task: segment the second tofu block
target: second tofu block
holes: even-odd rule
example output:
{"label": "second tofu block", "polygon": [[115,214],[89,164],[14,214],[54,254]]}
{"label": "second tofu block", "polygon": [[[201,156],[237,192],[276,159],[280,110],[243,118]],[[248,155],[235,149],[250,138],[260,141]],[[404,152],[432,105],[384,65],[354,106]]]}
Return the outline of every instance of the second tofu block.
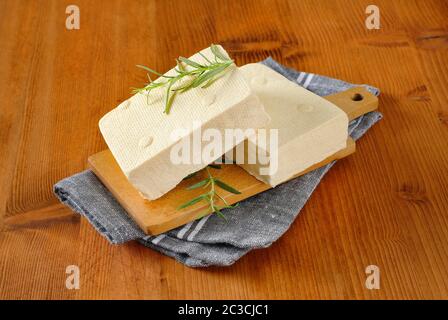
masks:
{"label": "second tofu block", "polygon": [[[271,185],[275,186],[286,181],[314,164],[319,162],[340,150],[345,148],[348,135],[348,117],[343,111],[333,104],[298,85],[269,68],[260,64],[249,64],[240,68],[251,88],[260,99],[272,120],[265,129],[278,129],[278,162],[274,165],[273,159],[269,159],[269,164],[261,164],[258,159],[256,164],[245,164],[240,164],[243,168],[258,179]],[[269,157],[273,157],[268,133],[268,142],[263,150]],[[262,174],[259,169],[269,167],[274,171],[268,174]],[[255,150],[253,142],[247,140],[246,150]]]}
{"label": "second tofu block", "polygon": [[[99,124],[101,132],[115,159],[130,182],[141,194],[146,199],[152,200],[160,197],[172,189],[188,175],[203,168],[215,159],[207,162],[174,164],[171,158],[171,148],[183,139],[191,140],[194,133],[208,129],[215,129],[222,133],[227,128],[259,128],[265,126],[270,120],[258,98],[252,91],[238,68],[231,66],[222,77],[207,88],[196,88],[177,95],[169,115],[163,113],[164,107],[164,89],[156,90],[150,93],[149,97],[143,94],[135,95],[108,113],[101,119]],[[204,56],[212,61],[214,57],[209,47],[200,53],[189,58],[194,61],[201,63],[207,63]],[[223,153],[227,152],[248,136],[227,147]],[[183,133],[173,140],[173,132],[178,131],[183,128]],[[171,70],[167,74],[172,75],[175,70]],[[222,53],[226,54],[224,50],[220,47]]]}

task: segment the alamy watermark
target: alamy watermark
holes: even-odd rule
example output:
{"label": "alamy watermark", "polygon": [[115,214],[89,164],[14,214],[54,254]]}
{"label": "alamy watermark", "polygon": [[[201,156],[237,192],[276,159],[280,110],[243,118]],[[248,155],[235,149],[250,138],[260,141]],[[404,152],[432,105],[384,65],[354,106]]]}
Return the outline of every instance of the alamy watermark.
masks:
{"label": "alamy watermark", "polygon": [[368,15],[365,21],[365,25],[367,29],[371,30],[376,29],[380,29],[380,10],[378,6],[374,5],[370,5],[366,7],[365,13],[368,14]]}
{"label": "alamy watermark", "polygon": [[271,175],[276,173],[278,169],[278,129],[247,129],[229,128],[222,130],[210,128],[203,129],[201,121],[194,121],[191,130],[184,128],[178,128],[172,131],[170,138],[175,143],[170,150],[170,159],[172,163],[176,165],[189,164],[206,164],[214,162],[229,164],[258,164],[260,175]]}
{"label": "alamy watermark", "polygon": [[78,266],[74,265],[70,265],[66,267],[65,273],[68,274],[68,275],[65,282],[66,288],[69,290],[79,290],[80,288],[80,270]]}
{"label": "alamy watermark", "polygon": [[367,276],[365,283],[366,288],[370,290],[376,289],[376,290],[380,289],[380,269],[378,266],[374,265],[370,265],[366,267],[365,272]]}
{"label": "alamy watermark", "polygon": [[68,15],[65,22],[66,29],[71,30],[79,30],[80,28],[80,10],[78,6],[74,5],[70,5],[66,7],[65,13]]}

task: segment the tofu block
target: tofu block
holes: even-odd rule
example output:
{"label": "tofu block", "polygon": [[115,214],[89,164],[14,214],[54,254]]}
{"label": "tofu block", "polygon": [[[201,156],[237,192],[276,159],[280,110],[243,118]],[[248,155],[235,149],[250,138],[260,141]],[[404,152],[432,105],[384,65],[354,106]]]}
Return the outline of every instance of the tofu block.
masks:
{"label": "tofu block", "polygon": [[[281,184],[312,165],[321,161],[341,149],[345,148],[348,135],[348,117],[343,111],[333,104],[298,85],[269,68],[260,64],[248,64],[240,68],[252,90],[259,97],[271,119],[265,129],[278,129],[278,152],[277,163],[273,162],[274,153],[271,147],[272,136],[267,134],[268,139],[264,147],[259,146],[257,142],[249,141],[245,142],[245,164],[240,164],[245,170],[260,180],[272,186]],[[247,164],[247,152],[256,147],[262,148],[262,152],[268,155],[263,164],[258,156],[255,164]],[[261,168],[270,168],[272,172],[261,173]]]}
{"label": "tofu block", "polygon": [[[169,114],[163,113],[165,104],[164,96],[166,88],[152,90],[149,95],[143,94],[136,94],[105,115],[99,122],[100,130],[108,146],[121,169],[131,183],[141,194],[145,198],[149,200],[157,199],[175,187],[184,177],[205,167],[215,159],[206,162],[174,164],[170,156],[171,150],[178,142],[193,139],[194,134],[209,128],[215,129],[222,133],[226,128],[255,129],[265,126],[270,120],[258,98],[252,91],[238,68],[233,65],[226,70],[222,77],[207,88],[197,88],[178,94],[175,99]],[[243,140],[237,138],[234,143],[223,147],[223,153],[227,152]],[[207,62],[198,52],[189,59],[201,63]],[[200,52],[210,60],[215,56],[208,47]],[[184,133],[180,134],[173,134],[177,129],[184,129]],[[165,74],[172,75],[176,73],[173,68]],[[222,47],[219,47],[223,54],[227,54]]]}

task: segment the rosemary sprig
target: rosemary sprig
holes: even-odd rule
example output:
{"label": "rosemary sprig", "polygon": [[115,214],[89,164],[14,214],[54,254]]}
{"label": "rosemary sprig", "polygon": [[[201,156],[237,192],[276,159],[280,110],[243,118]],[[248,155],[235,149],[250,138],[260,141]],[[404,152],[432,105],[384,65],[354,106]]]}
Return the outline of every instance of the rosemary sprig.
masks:
{"label": "rosemary sprig", "polygon": [[[239,191],[220,180],[214,177],[211,173],[210,168],[217,169],[221,169],[221,166],[212,164],[204,168],[207,174],[207,178],[188,187],[187,190],[194,190],[200,188],[205,188],[209,187],[209,191],[194,198],[179,206],[178,209],[179,210],[186,208],[195,204],[199,202],[204,201],[208,203],[208,208],[201,217],[209,213],[215,213],[222,218],[226,219],[221,210],[228,208],[235,208],[238,204],[233,205],[229,205],[227,201],[216,191],[217,187],[230,192],[234,194],[242,194]],[[223,206],[218,206],[217,203],[220,199],[224,204]],[[185,178],[186,179],[193,177],[196,173],[190,175]]]}
{"label": "rosemary sprig", "polygon": [[[170,76],[164,75],[154,70],[142,65],[136,65],[148,72],[149,83],[142,88],[135,88],[132,93],[146,93],[149,98],[149,94],[152,90],[164,87],[166,88],[165,99],[165,106],[164,113],[169,114],[174,100],[178,93],[183,93],[193,88],[201,87],[202,88],[207,88],[223,75],[224,71],[235,62],[225,56],[216,45],[212,44],[210,48],[214,56],[214,59],[209,59],[201,53],[199,53],[207,63],[199,63],[184,57],[180,57],[176,60],[177,66],[175,69],[176,75]],[[151,80],[150,73],[160,77],[155,81]],[[184,79],[188,79],[187,83],[179,84]],[[190,67],[187,70],[186,66]],[[175,87],[176,82],[177,86]]]}

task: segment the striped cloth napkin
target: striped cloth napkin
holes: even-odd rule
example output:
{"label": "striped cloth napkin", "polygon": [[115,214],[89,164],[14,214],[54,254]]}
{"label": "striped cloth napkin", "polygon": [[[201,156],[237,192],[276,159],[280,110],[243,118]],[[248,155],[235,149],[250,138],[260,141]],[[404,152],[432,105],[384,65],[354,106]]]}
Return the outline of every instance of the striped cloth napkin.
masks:
{"label": "striped cloth napkin", "polygon": [[[173,258],[190,267],[229,266],[253,249],[268,247],[286,232],[321,180],[334,163],[332,163],[241,202],[237,208],[223,211],[227,221],[215,215],[210,215],[158,236],[147,236],[142,232],[112,195],[90,170],[85,171],[62,180],[55,184],[54,191],[59,200],[87,219],[97,231],[113,244],[121,244],[129,241],[136,240],[146,247],[151,248]],[[349,89],[355,85],[343,81],[305,72],[300,72],[283,66],[269,58],[261,62],[284,76],[290,80],[319,95],[324,96]],[[374,124],[383,117],[380,112],[371,112],[352,121],[349,126],[349,133],[355,140],[359,138]],[[379,90],[373,87],[364,85],[372,94],[379,95]]]}

